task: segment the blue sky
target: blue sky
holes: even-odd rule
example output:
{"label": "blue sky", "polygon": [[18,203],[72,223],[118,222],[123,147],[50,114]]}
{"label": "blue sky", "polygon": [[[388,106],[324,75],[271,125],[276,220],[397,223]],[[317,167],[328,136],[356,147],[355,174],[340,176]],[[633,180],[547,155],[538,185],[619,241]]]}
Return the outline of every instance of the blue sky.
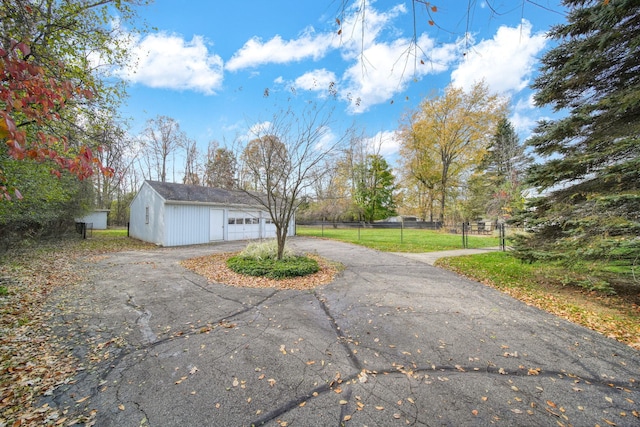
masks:
{"label": "blue sky", "polygon": [[[132,119],[132,133],[140,132],[149,118],[165,115],[176,119],[189,138],[197,141],[199,149],[205,151],[209,141],[229,142],[246,134],[250,126],[267,120],[277,110],[309,101],[326,102],[335,108],[335,134],[352,124],[383,145],[382,153],[392,158],[398,147],[393,135],[403,114],[429,95],[440,93],[449,84],[467,88],[483,78],[492,91],[511,97],[511,121],[523,139],[527,137],[536,120],[551,113],[533,107],[528,86],[535,76],[539,58],[551,45],[544,35],[551,25],[564,22],[563,10],[558,1],[544,0],[475,1],[466,0],[433,1],[430,7],[416,2],[416,34],[418,49],[408,50],[413,35],[414,17],[411,0],[354,1],[342,10],[342,0],[246,0],[242,2],[203,0],[157,0],[139,11],[140,18],[154,29],[132,41],[135,59],[127,69],[116,70],[118,75],[129,82],[129,98],[121,110],[122,115]],[[336,96],[327,100],[330,81],[334,83]],[[364,31],[359,7],[366,2]]]}

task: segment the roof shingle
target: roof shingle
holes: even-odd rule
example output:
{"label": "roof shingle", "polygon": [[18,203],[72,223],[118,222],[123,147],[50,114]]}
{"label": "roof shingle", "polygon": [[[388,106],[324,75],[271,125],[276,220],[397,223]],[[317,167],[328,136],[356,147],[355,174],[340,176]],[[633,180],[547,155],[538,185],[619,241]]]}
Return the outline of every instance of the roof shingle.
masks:
{"label": "roof shingle", "polygon": [[247,205],[258,206],[259,204],[256,199],[252,197],[244,191],[238,190],[231,190],[193,185],[180,184],[147,180],[146,182],[167,201],[193,202],[202,203],[210,203],[234,205]]}

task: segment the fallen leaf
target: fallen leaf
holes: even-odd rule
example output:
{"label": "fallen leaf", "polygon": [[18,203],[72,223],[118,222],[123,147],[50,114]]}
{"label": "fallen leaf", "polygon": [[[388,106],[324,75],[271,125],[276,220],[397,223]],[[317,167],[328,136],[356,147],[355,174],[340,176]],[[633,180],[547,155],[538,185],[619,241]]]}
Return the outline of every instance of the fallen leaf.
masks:
{"label": "fallen leaf", "polygon": [[478,415],[478,410],[474,409],[473,411],[472,409],[472,413],[475,417],[476,416]]}
{"label": "fallen leaf", "polygon": [[125,409],[125,406],[123,404],[119,404],[121,405],[118,405],[118,409],[122,411],[126,410]]}
{"label": "fallen leaf", "polygon": [[549,400],[546,401],[547,405],[549,405],[551,407],[555,408],[557,405],[553,402]]}
{"label": "fallen leaf", "polygon": [[272,378],[271,378],[267,380],[270,386],[271,387],[272,387],[276,384],[276,380]]}
{"label": "fallen leaf", "polygon": [[375,406],[375,409],[380,410],[378,411],[384,410],[384,407],[382,406]]}
{"label": "fallen leaf", "polygon": [[343,421],[347,421],[351,420],[352,416],[350,415],[345,415],[343,419]]}
{"label": "fallen leaf", "polygon": [[347,405],[348,403],[348,401],[346,400],[340,400],[339,403],[341,405]]}
{"label": "fallen leaf", "polygon": [[86,397],[80,399],[75,402],[77,403],[81,403],[87,400],[87,398],[88,400],[90,396],[86,396]]}
{"label": "fallen leaf", "polygon": [[233,387],[237,387],[239,384],[239,382],[237,378],[234,378],[233,382],[232,383]]}

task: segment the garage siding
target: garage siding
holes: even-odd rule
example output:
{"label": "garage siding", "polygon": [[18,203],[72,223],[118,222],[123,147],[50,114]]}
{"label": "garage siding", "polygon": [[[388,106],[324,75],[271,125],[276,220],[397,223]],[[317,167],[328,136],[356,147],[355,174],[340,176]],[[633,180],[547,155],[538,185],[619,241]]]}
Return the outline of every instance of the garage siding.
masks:
{"label": "garage siding", "polygon": [[164,214],[165,204],[161,196],[145,183],[130,205],[130,223],[129,236],[158,245],[164,245],[165,216]]}
{"label": "garage siding", "polygon": [[[229,190],[150,181],[146,181],[130,205],[130,236],[145,241],[168,247],[195,244],[206,244],[212,241],[261,239],[262,238],[275,238],[275,226],[271,223],[269,214],[258,207],[242,202],[242,196]],[[295,219],[291,220],[288,236],[295,235]]]}
{"label": "garage siding", "polygon": [[163,246],[176,246],[209,243],[210,239],[210,207],[206,206],[190,205],[181,205],[167,204],[165,208],[166,222],[166,238]]}

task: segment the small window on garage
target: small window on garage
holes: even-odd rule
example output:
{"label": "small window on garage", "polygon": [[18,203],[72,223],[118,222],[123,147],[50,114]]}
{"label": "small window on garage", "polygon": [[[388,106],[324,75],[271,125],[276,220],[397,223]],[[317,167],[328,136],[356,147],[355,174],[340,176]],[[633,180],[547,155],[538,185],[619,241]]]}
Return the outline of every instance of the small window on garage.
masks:
{"label": "small window on garage", "polygon": [[150,213],[149,210],[149,206],[146,206],[145,209],[145,224],[149,224]]}
{"label": "small window on garage", "polygon": [[252,218],[252,224],[259,224],[259,218]]}
{"label": "small window on garage", "polygon": [[233,225],[235,224],[235,218],[229,218],[228,220],[228,224]]}

